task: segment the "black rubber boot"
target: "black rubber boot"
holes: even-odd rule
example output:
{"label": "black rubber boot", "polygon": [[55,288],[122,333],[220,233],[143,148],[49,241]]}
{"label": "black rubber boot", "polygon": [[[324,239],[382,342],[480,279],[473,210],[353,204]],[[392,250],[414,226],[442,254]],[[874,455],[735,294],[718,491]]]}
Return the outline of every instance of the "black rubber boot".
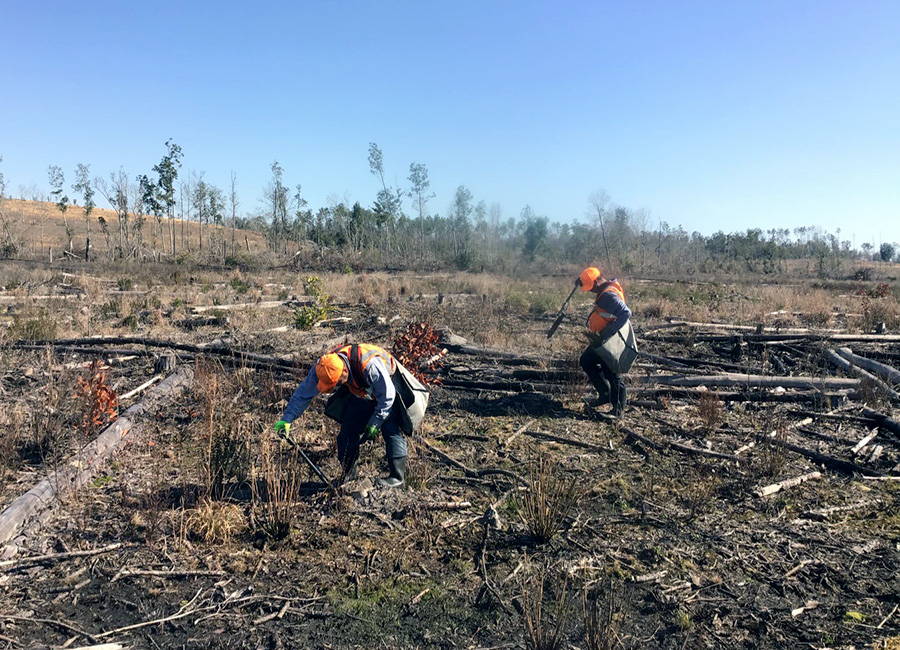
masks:
{"label": "black rubber boot", "polygon": [[592,404],[596,407],[610,402],[610,386],[599,366],[599,358],[590,350],[586,350],[582,355],[580,359],[580,365],[598,394],[598,400]]}
{"label": "black rubber boot", "polygon": [[626,404],[626,389],[624,384],[620,379],[620,383],[618,391],[617,398],[612,411],[613,415],[620,418],[624,413]]}
{"label": "black rubber boot", "polygon": [[341,484],[356,480],[358,477],[358,470],[357,465],[359,464],[355,461],[348,467],[343,467],[343,474],[341,477]]}
{"label": "black rubber boot", "polygon": [[377,479],[379,487],[394,488],[399,488],[405,486],[405,477],[407,456],[388,459],[389,473],[389,477]]}

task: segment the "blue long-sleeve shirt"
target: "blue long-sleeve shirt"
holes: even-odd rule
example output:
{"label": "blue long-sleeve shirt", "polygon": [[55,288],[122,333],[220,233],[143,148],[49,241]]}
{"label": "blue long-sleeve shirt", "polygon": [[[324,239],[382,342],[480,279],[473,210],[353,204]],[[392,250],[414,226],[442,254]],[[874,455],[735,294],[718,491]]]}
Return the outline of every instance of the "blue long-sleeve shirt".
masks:
{"label": "blue long-sleeve shirt", "polygon": [[622,299],[614,292],[608,291],[599,294],[595,304],[597,308],[615,317],[602,331],[598,333],[605,341],[613,336],[621,329],[630,318],[632,313],[630,309]]}
{"label": "blue long-sleeve shirt", "polygon": [[[396,396],[396,391],[392,381],[390,372],[381,359],[376,357],[367,364],[365,371],[368,384],[367,397],[376,402],[376,406],[371,417],[367,423],[367,427],[372,426],[380,427],[389,415]],[[292,422],[303,414],[311,402],[319,393],[317,386],[318,381],[314,365],[308,373],[305,379],[295,390],[281,418],[286,422]]]}

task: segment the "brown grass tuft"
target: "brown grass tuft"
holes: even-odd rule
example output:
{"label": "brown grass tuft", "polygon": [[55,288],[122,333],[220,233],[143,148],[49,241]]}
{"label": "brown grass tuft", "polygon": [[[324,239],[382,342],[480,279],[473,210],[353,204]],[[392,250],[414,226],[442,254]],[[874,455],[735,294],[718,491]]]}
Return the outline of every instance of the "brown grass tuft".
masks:
{"label": "brown grass tuft", "polygon": [[710,391],[702,394],[698,400],[697,405],[698,416],[707,430],[712,430],[716,428],[721,421],[722,411],[722,403],[714,391]]}
{"label": "brown grass tuft", "polygon": [[541,458],[531,469],[525,496],[517,498],[517,505],[520,515],[533,536],[543,542],[550,541],[563,529],[566,519],[574,509],[581,494],[575,479],[557,476],[552,470],[552,464]]}
{"label": "brown grass tuft", "polygon": [[245,517],[240,507],[234,504],[220,502],[206,499],[196,508],[188,512],[185,523],[187,533],[194,539],[199,539],[207,543],[224,543],[229,541],[246,527]]}
{"label": "brown grass tuft", "polygon": [[525,586],[522,593],[523,621],[525,629],[525,645],[528,650],[561,650],[566,647],[566,636],[571,620],[572,600],[567,578],[562,578],[556,589],[552,589],[552,578],[545,568],[531,584]]}

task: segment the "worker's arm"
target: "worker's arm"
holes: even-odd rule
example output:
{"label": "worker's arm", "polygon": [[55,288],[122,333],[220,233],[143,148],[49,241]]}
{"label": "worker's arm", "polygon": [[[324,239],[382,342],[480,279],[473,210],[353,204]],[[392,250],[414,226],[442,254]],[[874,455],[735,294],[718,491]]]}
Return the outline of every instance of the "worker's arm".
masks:
{"label": "worker's arm", "polygon": [[314,365],[313,365],[305,379],[295,390],[281,418],[282,421],[290,423],[299,417],[305,411],[312,399],[318,395],[317,384],[317,378]]}
{"label": "worker's arm", "polygon": [[600,295],[596,302],[596,307],[612,316],[613,320],[599,333],[604,341],[609,339],[624,326],[626,322],[630,319],[631,311],[625,303],[619,296],[611,292],[605,292]]}
{"label": "worker's arm", "polygon": [[380,428],[389,415],[396,396],[396,392],[389,371],[381,359],[376,358],[371,361],[366,368],[367,377],[376,405],[374,410],[367,424],[366,429],[371,427]]}

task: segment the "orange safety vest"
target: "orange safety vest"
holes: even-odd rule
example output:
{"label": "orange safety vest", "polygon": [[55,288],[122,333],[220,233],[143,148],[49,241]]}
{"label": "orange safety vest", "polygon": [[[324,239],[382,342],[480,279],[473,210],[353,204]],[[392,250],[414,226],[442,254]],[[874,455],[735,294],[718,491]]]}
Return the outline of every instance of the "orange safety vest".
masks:
{"label": "orange safety vest", "polygon": [[347,386],[351,393],[360,398],[368,398],[369,385],[365,371],[369,363],[376,358],[380,358],[393,376],[396,369],[396,361],[390,353],[378,346],[367,344],[352,344],[340,346],[331,351],[345,359],[349,366],[350,370]]}
{"label": "orange safety vest", "polygon": [[613,280],[604,283],[603,288],[597,298],[595,305],[588,318],[588,327],[591,332],[598,333],[607,327],[608,324],[614,320],[613,315],[608,313],[598,306],[599,300],[604,293],[614,293],[625,303],[625,296],[623,288],[617,280]]}

